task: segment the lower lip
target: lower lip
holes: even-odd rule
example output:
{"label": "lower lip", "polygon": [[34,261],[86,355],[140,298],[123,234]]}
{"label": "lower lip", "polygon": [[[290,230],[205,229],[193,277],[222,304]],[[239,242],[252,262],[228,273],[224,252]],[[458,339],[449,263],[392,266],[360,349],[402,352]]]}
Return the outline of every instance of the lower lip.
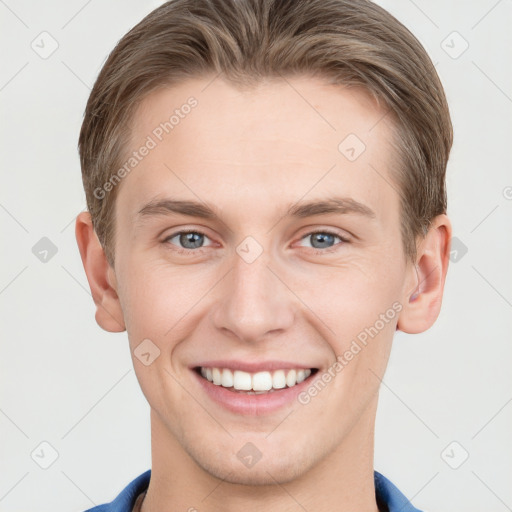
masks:
{"label": "lower lip", "polygon": [[200,384],[211,399],[225,408],[234,413],[250,416],[255,416],[272,413],[290,404],[297,399],[297,395],[303,391],[312,384],[321,371],[318,371],[300,383],[292,387],[283,388],[272,392],[252,395],[230,391],[222,386],[214,384],[201,376],[195,370],[191,370]]}

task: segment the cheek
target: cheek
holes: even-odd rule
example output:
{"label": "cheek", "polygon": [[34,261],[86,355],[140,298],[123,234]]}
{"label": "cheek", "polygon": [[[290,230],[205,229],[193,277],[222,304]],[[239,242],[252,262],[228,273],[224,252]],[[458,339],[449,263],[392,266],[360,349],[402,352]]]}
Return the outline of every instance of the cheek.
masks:
{"label": "cheek", "polygon": [[168,403],[176,404],[183,400],[181,387],[175,385],[174,372],[172,363],[181,340],[185,338],[189,315],[193,315],[194,305],[200,300],[200,292],[184,274],[183,269],[170,269],[168,265],[164,265],[145,260],[143,264],[135,259],[119,262],[120,299],[124,316],[134,369],[143,393],[151,405],[168,417],[173,417],[174,412],[168,409]]}
{"label": "cheek", "polygon": [[380,379],[384,374],[389,357],[398,319],[402,306],[399,300],[399,288],[396,281],[397,276],[390,275],[386,276],[377,272],[373,274],[348,273],[331,282],[332,292],[323,296],[317,307],[321,317],[335,333],[330,332],[325,336],[333,353],[333,364],[331,372],[335,375],[332,395],[335,399],[338,414],[343,414],[346,407],[352,408],[357,417],[356,411],[362,411],[379,389]]}
{"label": "cheek", "polygon": [[366,389],[368,393],[362,393],[361,398],[370,396],[379,387],[379,380],[384,374],[390,352],[398,318],[403,306],[400,301],[402,271],[399,265],[391,265],[375,262],[371,271],[361,275],[347,275],[344,283],[346,292],[343,297],[338,313],[338,319],[334,328],[337,333],[333,342],[333,349],[340,359],[342,377],[338,382],[341,392],[356,396],[358,390]]}
{"label": "cheek", "polygon": [[[323,324],[322,331],[327,339],[332,340],[332,348],[342,350],[354,338],[366,329],[376,325],[383,336],[392,336],[398,319],[397,302],[400,298],[403,277],[401,268],[395,264],[391,265],[369,259],[358,258],[357,263],[355,259],[340,266],[325,268],[295,280],[297,294],[317,318],[317,323]],[[382,315],[386,315],[382,324]]]}
{"label": "cheek", "polygon": [[159,261],[155,262],[141,257],[128,259],[120,266],[120,280],[123,284],[120,288],[120,300],[130,341],[136,343],[138,339],[148,338],[153,339],[164,349],[172,338],[179,337],[180,329],[187,324],[189,318],[193,315],[206,291],[215,284],[215,277],[212,273],[198,267],[194,270],[187,269],[183,266],[171,267],[168,263]]}

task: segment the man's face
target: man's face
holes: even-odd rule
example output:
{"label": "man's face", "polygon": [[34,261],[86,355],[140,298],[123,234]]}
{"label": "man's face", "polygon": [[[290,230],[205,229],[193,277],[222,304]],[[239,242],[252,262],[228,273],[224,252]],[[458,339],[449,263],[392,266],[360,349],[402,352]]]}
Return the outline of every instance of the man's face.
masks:
{"label": "man's face", "polygon": [[[136,150],[150,138],[157,143],[121,183],[116,206],[115,280],[131,347],[136,374],[152,410],[153,433],[166,456],[188,453],[197,466],[220,478],[241,483],[282,483],[310,471],[338,450],[350,451],[356,439],[368,443],[373,427],[379,383],[386,366],[401,305],[411,291],[411,266],[406,263],[400,232],[399,198],[389,175],[394,155],[391,145],[392,129],[382,111],[363,92],[338,88],[310,78],[268,82],[254,90],[239,91],[218,78],[192,81],[151,94],[141,105],[134,120],[130,151]],[[303,383],[258,395],[238,393],[206,380],[195,368],[250,370],[251,383],[257,370],[280,370],[274,382],[288,376],[289,369],[317,369]],[[167,134],[156,128],[193,96],[198,101]],[[193,201],[215,213],[209,217],[172,210],[170,201]],[[333,201],[346,206],[338,211],[326,212],[314,207],[293,212],[306,204]],[[269,381],[267,373],[254,380]],[[330,368],[331,378],[322,378]]]}

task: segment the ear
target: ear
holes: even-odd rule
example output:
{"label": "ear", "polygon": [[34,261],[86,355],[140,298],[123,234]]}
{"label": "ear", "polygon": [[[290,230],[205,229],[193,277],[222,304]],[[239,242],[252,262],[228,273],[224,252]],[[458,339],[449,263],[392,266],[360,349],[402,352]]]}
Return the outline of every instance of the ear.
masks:
{"label": "ear", "polygon": [[410,334],[424,332],[433,325],[439,314],[441,306],[445,280],[449,262],[451,236],[452,232],[451,224],[447,216],[443,214],[434,219],[427,234],[419,245],[415,269],[411,262],[409,270],[410,275],[404,290],[403,307],[398,320],[397,329]]}
{"label": "ear", "polygon": [[95,319],[99,326],[108,332],[121,332],[125,330],[123,315],[116,287],[115,272],[108,262],[104,251],[93,228],[90,212],[82,212],[77,216],[75,229],[75,233],[81,257],[96,308]]}

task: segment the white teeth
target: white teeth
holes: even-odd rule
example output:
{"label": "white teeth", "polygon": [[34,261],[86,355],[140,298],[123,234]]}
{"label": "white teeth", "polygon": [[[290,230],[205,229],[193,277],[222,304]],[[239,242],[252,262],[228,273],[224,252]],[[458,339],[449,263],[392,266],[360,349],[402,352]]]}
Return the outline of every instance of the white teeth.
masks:
{"label": "white teeth", "polygon": [[296,370],[293,369],[289,371],[286,377],[286,385],[289,387],[291,387],[296,384],[297,380],[296,379]]}
{"label": "white teeth", "polygon": [[311,375],[311,369],[305,369],[277,370],[273,372],[266,371],[258,372],[253,374],[238,370],[232,370],[225,368],[217,368],[201,367],[200,372],[202,376],[214,384],[240,391],[263,393],[288,387],[292,387],[302,382]]}
{"label": "white teeth", "polygon": [[221,379],[222,381],[221,372],[219,368],[214,368],[212,369],[213,383],[217,385],[221,385]]}
{"label": "white teeth", "polygon": [[302,369],[301,369],[297,371],[297,377],[296,375],[297,383],[301,383],[304,379],[305,381],[305,371]]}
{"label": "white teeth", "polygon": [[252,383],[251,374],[243,371],[235,370],[233,376],[233,387],[238,390],[252,390]]}
{"label": "white teeth", "polygon": [[272,377],[272,387],[275,389],[281,389],[285,387],[286,387],[286,379],[285,375],[284,370],[278,370],[276,371],[275,371]]}
{"label": "white teeth", "polygon": [[273,380],[271,374],[267,371],[255,373],[252,377],[252,389],[255,391],[267,391],[272,388]]}
{"label": "white teeth", "polygon": [[225,369],[222,371],[221,384],[224,387],[233,387],[234,383],[234,379],[233,374],[230,369]]}

